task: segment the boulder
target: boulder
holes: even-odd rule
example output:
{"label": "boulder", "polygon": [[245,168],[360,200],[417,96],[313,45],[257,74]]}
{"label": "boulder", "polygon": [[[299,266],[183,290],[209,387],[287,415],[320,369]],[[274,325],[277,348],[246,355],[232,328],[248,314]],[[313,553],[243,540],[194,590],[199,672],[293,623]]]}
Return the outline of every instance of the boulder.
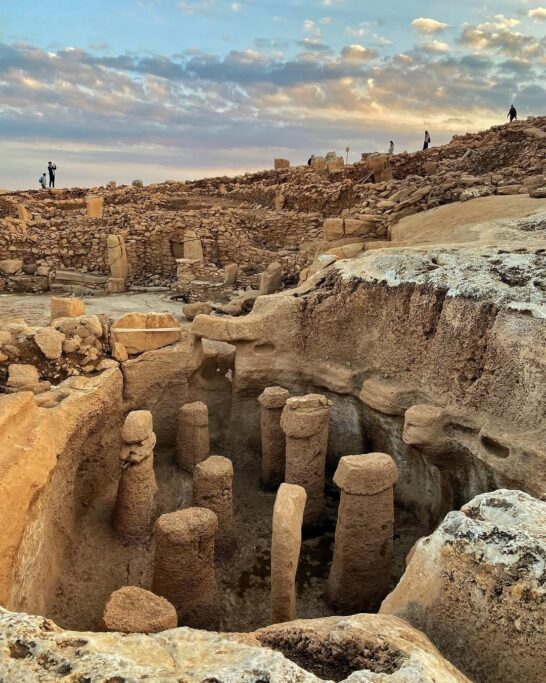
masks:
{"label": "boulder", "polygon": [[52,360],[60,358],[63,352],[63,343],[65,339],[65,335],[54,328],[48,327],[38,329],[34,336],[34,339],[37,345],[47,359]]}
{"label": "boulder", "polygon": [[23,265],[23,261],[20,259],[5,259],[0,261],[0,272],[6,275],[12,275],[16,273],[21,269]]}
{"label": "boulder", "polygon": [[[121,342],[129,355],[133,355],[163,347],[178,342],[181,337],[179,321],[170,313],[130,313],[123,316],[114,322],[111,330],[113,342]],[[159,330],[157,333],[152,330]]]}
{"label": "boulder", "polygon": [[37,384],[40,379],[38,370],[35,366],[26,364],[10,364],[8,367],[8,379],[7,384],[8,386],[18,388],[29,385]]}
{"label": "boulder", "polygon": [[473,680],[485,683],[504,683],[519,681],[543,683],[546,657],[544,568],[546,560],[546,503],[517,490],[499,490],[477,496],[458,512],[450,512],[432,535],[419,541],[404,575],[396,588],[383,602],[380,613],[399,616],[427,634],[444,655]]}
{"label": "boulder", "polygon": [[113,631],[125,633],[152,633],[159,632],[177,627],[177,616],[175,607],[164,598],[144,589],[134,586],[126,586],[112,593],[105,607],[103,618],[104,623],[108,631]]}
{"label": "boulder", "polygon": [[211,313],[213,309],[209,303],[205,302],[196,302],[187,304],[182,307],[182,311],[184,315],[188,320],[192,321],[196,315],[203,314],[207,315]]}
{"label": "boulder", "polygon": [[69,297],[52,297],[50,302],[51,308],[51,320],[55,320],[59,318],[73,318],[85,315],[85,304],[81,299]]}

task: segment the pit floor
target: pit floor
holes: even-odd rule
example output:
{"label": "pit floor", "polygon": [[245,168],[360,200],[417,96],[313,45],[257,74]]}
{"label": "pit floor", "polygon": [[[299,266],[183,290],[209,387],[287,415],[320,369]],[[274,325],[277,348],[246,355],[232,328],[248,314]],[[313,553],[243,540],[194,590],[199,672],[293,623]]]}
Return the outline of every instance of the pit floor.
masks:
{"label": "pit floor", "polygon": [[[153,539],[137,545],[125,545],[113,532],[111,521],[117,486],[103,489],[98,497],[82,507],[78,522],[78,545],[72,545],[67,552],[55,603],[47,616],[64,628],[78,630],[101,630],[103,608],[112,592],[125,585],[136,585],[147,589],[151,585],[154,548]],[[251,631],[270,624],[270,548],[272,515],[275,493],[262,491],[258,485],[260,467],[240,467],[235,464],[234,487],[234,517],[237,546],[231,557],[216,564],[222,613],[219,630],[229,632]],[[333,613],[323,598],[333,549],[337,500],[329,494],[324,534],[303,540],[297,579],[298,618],[327,617]],[[191,505],[191,477],[177,468],[173,449],[157,449],[155,455],[155,467],[160,496],[160,514]],[[409,513],[397,509],[391,588],[395,585],[404,570],[406,556],[415,541],[426,532]]]}

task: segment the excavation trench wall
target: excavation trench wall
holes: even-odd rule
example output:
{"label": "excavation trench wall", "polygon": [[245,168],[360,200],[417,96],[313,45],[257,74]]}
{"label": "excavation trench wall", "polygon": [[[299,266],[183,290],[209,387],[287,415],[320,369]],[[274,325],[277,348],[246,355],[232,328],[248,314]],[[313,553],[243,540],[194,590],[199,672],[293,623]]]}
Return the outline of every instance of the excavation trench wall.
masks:
{"label": "excavation trench wall", "polygon": [[[333,469],[341,455],[378,449],[393,454],[401,471],[396,490],[398,502],[418,511],[434,525],[447,510],[457,508],[478,493],[505,486],[540,495],[546,486],[542,448],[545,410],[543,390],[546,371],[541,355],[543,326],[540,320],[478,301],[446,296],[444,291],[409,284],[393,288],[382,284],[343,279],[332,275],[313,291],[260,297],[251,316],[235,319],[197,316],[192,331],[203,337],[231,342],[237,346],[230,418],[225,426],[225,438],[237,452],[259,451],[259,413],[256,398],[266,386],[281,385],[298,394],[317,390],[333,399],[328,462]],[[429,425],[413,425],[406,413],[410,407],[424,405],[438,409],[438,418]]]}

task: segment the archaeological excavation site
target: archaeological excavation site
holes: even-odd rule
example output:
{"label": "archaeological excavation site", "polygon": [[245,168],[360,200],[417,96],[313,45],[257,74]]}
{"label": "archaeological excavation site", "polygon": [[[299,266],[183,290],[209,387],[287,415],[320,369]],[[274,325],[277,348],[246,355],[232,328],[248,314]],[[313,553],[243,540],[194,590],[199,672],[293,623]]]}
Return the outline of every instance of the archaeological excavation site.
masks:
{"label": "archaeological excavation site", "polygon": [[191,683],[388,683],[545,683],[546,665],[546,120],[543,116],[455,138],[448,144],[412,154],[370,155],[350,166],[332,154],[301,167],[279,158],[271,170],[240,176],[147,185],[137,179],[130,185],[3,193],[0,203],[0,682],[130,683],[140,681]]}

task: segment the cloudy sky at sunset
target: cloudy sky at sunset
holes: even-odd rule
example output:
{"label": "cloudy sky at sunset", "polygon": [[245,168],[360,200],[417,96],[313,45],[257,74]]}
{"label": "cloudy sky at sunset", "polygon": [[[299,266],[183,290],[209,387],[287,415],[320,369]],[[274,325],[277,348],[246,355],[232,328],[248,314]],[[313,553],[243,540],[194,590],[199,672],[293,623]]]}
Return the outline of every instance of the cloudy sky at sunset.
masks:
{"label": "cloudy sky at sunset", "polygon": [[494,0],[485,4],[471,0],[445,2],[418,0],[114,0],[56,0],[50,3],[22,0],[0,0],[0,188],[36,187],[38,177],[50,159],[57,163],[59,185],[102,184],[113,178],[120,183],[141,177],[145,182],[237,173],[269,167],[276,155],[301,164],[310,154],[350,148],[353,161],[364,151],[384,150],[393,138],[398,150],[419,148],[425,127],[430,130],[434,143],[443,143],[455,133],[481,129],[504,121],[509,105],[514,101],[521,115],[546,114],[546,1]]}

